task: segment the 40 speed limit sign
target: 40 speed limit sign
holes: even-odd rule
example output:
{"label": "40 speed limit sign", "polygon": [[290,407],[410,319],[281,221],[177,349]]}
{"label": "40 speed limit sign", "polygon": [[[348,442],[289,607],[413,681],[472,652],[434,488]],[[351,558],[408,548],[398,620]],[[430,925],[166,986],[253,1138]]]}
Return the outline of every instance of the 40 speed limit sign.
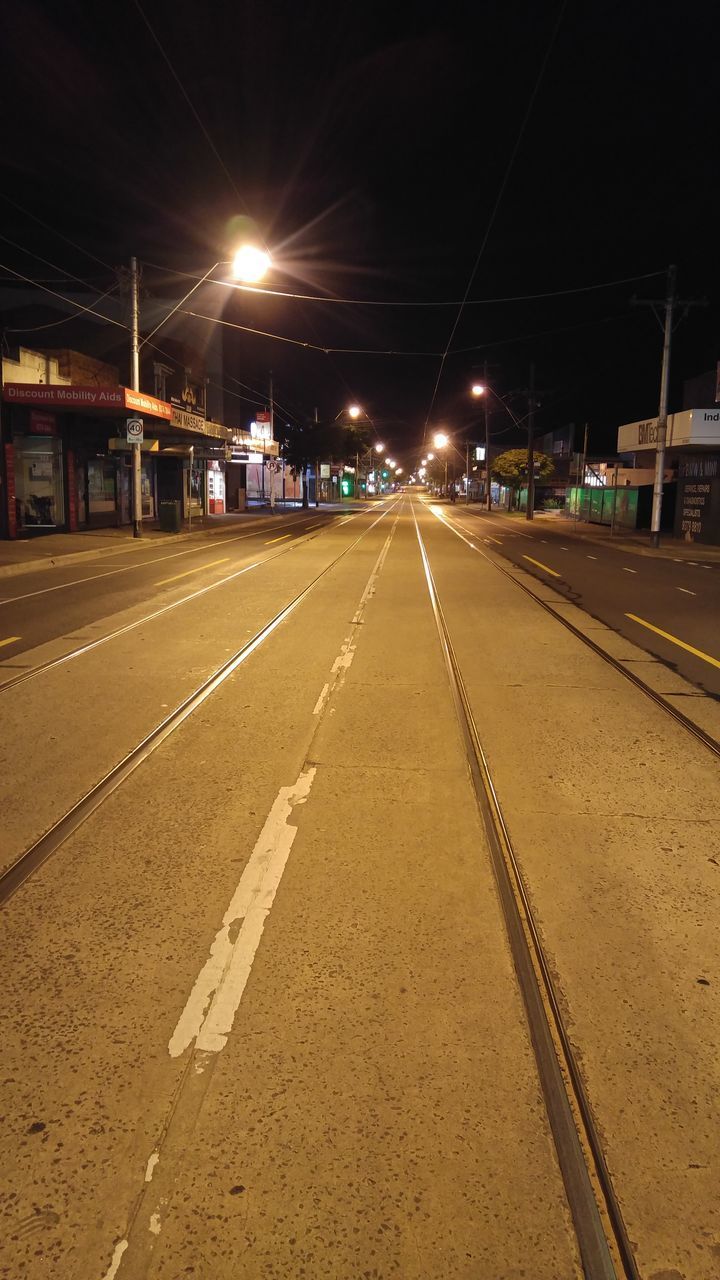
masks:
{"label": "40 speed limit sign", "polygon": [[127,418],[126,423],[127,439],[129,443],[133,443],[142,444],[144,437],[144,426],[143,419],[139,418]]}

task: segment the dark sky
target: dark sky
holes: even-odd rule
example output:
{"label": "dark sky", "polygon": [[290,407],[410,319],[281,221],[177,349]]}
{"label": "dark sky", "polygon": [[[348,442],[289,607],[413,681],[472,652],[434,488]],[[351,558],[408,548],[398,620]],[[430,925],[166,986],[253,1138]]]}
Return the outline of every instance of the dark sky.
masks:
{"label": "dark sky", "polygon": [[[70,294],[63,272],[79,275],[103,292],[131,253],[168,271],[146,267],[147,287],[179,298],[188,286],[171,273],[204,270],[229,252],[238,217],[252,216],[278,262],[271,284],[286,290],[375,301],[459,303],[484,243],[468,300],[554,292],[659,272],[654,278],[561,297],[465,306],[433,401],[439,355],[331,355],[238,334],[227,349],[234,372],[252,385],[264,385],[272,367],[279,396],[292,412],[336,413],[352,397],[368,408],[395,450],[421,439],[425,420],[460,427],[473,416],[466,387],[486,358],[499,393],[524,386],[531,358],[543,393],[539,428],[589,420],[597,447],[612,445],[617,424],[657,411],[661,332],[650,310],[629,307],[630,295],[662,297],[667,263],[678,263],[681,296],[710,295],[713,306],[693,312],[676,331],[673,398],[678,408],[683,380],[713,366],[718,357],[716,5],[643,3],[413,4],[256,0],[234,3],[146,0],[142,8],[174,70],[169,67],[134,0],[106,0],[102,7],[76,1],[25,0],[8,19],[2,69],[3,193],[47,228],[0,197],[0,231],[30,253],[3,243],[3,263]],[[383,308],[248,297],[216,290],[195,295],[199,311],[320,346],[438,353],[446,349],[458,312],[457,306]],[[51,340],[71,344],[78,329],[71,323]],[[200,126],[172,71],[181,81],[212,142]],[[63,269],[54,271],[29,255],[38,253]],[[523,135],[519,131],[537,86]]]}

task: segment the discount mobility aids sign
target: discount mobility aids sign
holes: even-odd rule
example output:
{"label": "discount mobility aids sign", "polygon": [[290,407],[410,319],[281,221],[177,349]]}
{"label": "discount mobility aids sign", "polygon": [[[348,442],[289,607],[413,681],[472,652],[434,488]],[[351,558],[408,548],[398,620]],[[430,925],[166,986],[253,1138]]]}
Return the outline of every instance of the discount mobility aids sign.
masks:
{"label": "discount mobility aids sign", "polygon": [[104,411],[123,411],[127,409],[146,413],[152,416],[170,420],[172,412],[171,406],[153,396],[121,386],[113,387],[82,386],[42,384],[6,383],[3,387],[3,397],[6,402],[60,409],[90,409]]}

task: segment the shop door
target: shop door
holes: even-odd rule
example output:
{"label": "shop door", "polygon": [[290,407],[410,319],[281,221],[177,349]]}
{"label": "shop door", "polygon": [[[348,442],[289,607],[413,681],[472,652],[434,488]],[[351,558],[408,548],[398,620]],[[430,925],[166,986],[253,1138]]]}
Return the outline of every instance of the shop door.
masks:
{"label": "shop door", "polygon": [[118,489],[118,500],[119,522],[122,526],[131,523],[131,469],[123,457],[119,460],[117,477]]}

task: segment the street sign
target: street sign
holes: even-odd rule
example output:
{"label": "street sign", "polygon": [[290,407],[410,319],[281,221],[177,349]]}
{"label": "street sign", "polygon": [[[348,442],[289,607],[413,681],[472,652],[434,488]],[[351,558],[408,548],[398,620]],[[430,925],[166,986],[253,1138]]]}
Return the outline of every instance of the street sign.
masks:
{"label": "street sign", "polygon": [[320,479],[326,479],[330,478],[331,471],[330,468],[330,464],[322,463],[320,465]]}
{"label": "street sign", "polygon": [[142,444],[144,435],[144,423],[142,418],[128,418],[126,422],[127,438],[128,442],[135,444]]}

